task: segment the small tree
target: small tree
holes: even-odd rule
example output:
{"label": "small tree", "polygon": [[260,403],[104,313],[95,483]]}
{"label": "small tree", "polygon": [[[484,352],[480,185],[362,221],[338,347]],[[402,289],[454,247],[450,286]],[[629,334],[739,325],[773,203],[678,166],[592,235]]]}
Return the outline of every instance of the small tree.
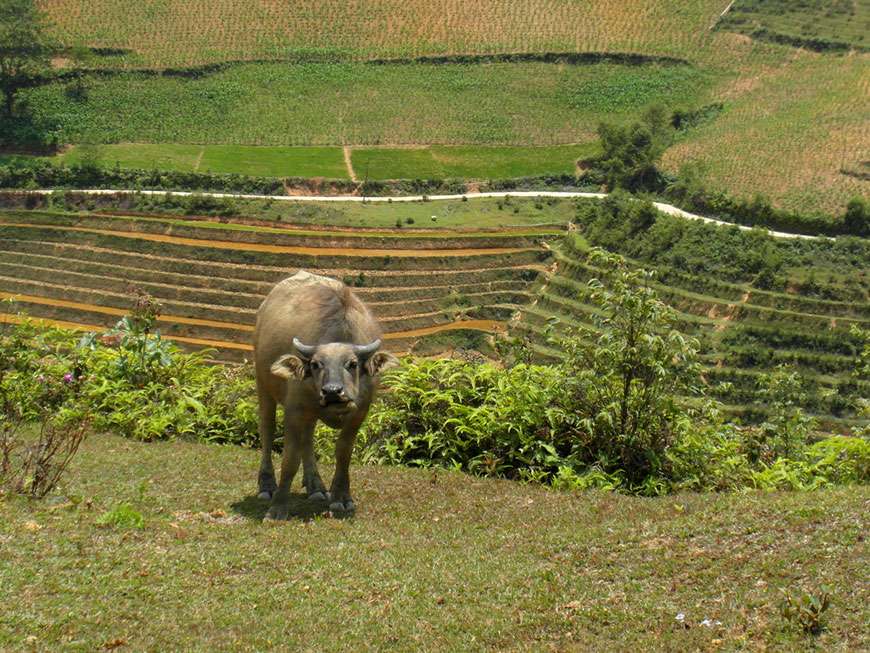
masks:
{"label": "small tree", "polygon": [[0,0],[0,90],[4,95],[4,110],[7,117],[13,116],[16,94],[21,89],[34,85],[50,66],[50,56],[55,50],[52,42],[45,32],[45,19],[33,0]]}
{"label": "small tree", "polygon": [[860,197],[855,197],[848,203],[844,218],[844,228],[847,234],[859,236],[870,236],[870,206],[864,198]]}
{"label": "small tree", "polygon": [[800,375],[788,366],[780,365],[771,373],[762,375],[759,379],[759,393],[766,402],[769,412],[766,420],[756,428],[748,430],[744,437],[744,449],[751,462],[756,463],[772,464],[777,458],[800,459],[803,455],[810,436],[816,425],[814,418],[805,414],[800,406],[807,398]]}
{"label": "small tree", "polygon": [[666,112],[662,107],[654,106],[647,111],[638,122],[625,126],[600,123],[598,130],[603,152],[593,163],[603,176],[604,181],[610,189],[621,188],[632,191],[659,190],[665,185],[657,164],[672,140],[673,131],[668,121]]}
{"label": "small tree", "polygon": [[563,369],[566,393],[566,412],[571,413],[580,455],[590,463],[598,463],[606,472],[621,472],[630,486],[637,487],[649,479],[659,477],[665,472],[666,453],[690,415],[683,398],[701,393],[701,368],[697,357],[698,343],[673,329],[675,312],[660,300],[648,283],[653,273],[628,267],[623,258],[595,248],[589,255],[590,264],[600,269],[602,278],[589,280],[589,296],[600,309],[596,322],[601,334],[591,341],[585,332],[557,341],[567,354]]}

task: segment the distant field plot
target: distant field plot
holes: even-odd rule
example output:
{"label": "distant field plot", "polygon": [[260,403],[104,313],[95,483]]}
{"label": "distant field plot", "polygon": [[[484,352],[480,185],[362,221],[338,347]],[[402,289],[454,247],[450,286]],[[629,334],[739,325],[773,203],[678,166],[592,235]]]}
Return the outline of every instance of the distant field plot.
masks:
{"label": "distant field plot", "polygon": [[495,64],[299,64],[243,64],[196,79],[151,76],[135,73],[89,78],[86,100],[70,99],[62,82],[30,90],[24,95],[38,117],[59,121],[63,142],[143,142],[266,145],[302,145],[422,143],[553,144],[589,141],[600,119],[627,120],[652,103],[688,107],[703,97],[713,82],[710,76],[689,65],[565,65],[541,63],[503,63]]}
{"label": "distant field plot", "polygon": [[123,143],[121,144],[73,146],[55,157],[54,160],[71,165],[87,161],[108,167],[116,165],[126,168],[159,169],[192,172],[197,170],[204,146],[185,144],[173,144]]}
{"label": "distant field plot", "polygon": [[794,54],[788,65],[759,68],[754,76],[742,78],[717,90],[718,98],[725,102],[726,111],[714,121],[699,128],[666,154],[665,163],[675,171],[682,162],[698,162],[705,168],[711,185],[741,196],[763,193],[783,206],[807,212],[816,210],[840,213],[851,196],[870,194],[870,183],[843,173],[841,169],[859,169],[870,150],[870,55],[842,57],[804,52]]}
{"label": "distant field plot", "polygon": [[848,47],[870,49],[870,0],[753,0],[737,0],[726,15],[717,25],[719,29],[739,32],[759,38],[806,46],[821,50]]}
{"label": "distant field plot", "polygon": [[164,143],[123,143],[92,146],[74,146],[55,159],[72,165],[87,157],[104,167],[112,167],[171,170],[186,172],[235,173],[253,176],[290,177],[323,177],[337,179],[348,178],[341,148],[329,147],[290,147],[223,145],[195,145]]}
{"label": "distant field plot", "polygon": [[725,0],[585,0],[581,2],[558,0],[476,0],[472,6],[462,0],[371,0],[364,2],[341,0],[300,0],[290,3],[277,0],[263,0],[253,3],[240,0],[168,0],[134,3],[111,0],[44,0],[40,3],[56,26],[56,35],[65,44],[81,43],[117,51],[97,64],[104,66],[170,67],[189,66],[232,60],[282,60],[305,55],[345,60],[464,53],[614,51],[673,56],[690,56],[709,39],[708,27],[726,4]]}
{"label": "distant field plot", "polygon": [[495,179],[554,174],[573,174],[577,159],[590,156],[596,149],[596,143],[585,144],[541,147],[441,146],[403,148],[361,148],[352,150],[352,160],[357,177],[377,180],[411,178],[440,178]]}

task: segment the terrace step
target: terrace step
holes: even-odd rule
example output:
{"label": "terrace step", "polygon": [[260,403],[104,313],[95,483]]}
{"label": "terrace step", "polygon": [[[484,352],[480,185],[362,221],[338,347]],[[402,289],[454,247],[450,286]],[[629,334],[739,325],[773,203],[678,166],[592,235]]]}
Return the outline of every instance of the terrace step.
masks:
{"label": "terrace step", "polygon": [[[265,295],[276,282],[296,272],[298,268],[288,268],[206,262],[193,259],[182,259],[142,254],[120,252],[111,249],[95,248],[66,243],[41,243],[36,241],[0,240],[0,261],[29,265],[37,265],[106,276],[115,276],[138,281],[183,286],[194,285],[226,291]],[[412,290],[427,286],[436,287],[458,285],[510,283],[522,288],[540,274],[539,268],[520,266],[454,271],[416,273],[408,271],[371,271],[361,274],[344,269],[310,268],[311,272],[348,280],[358,293],[373,293],[385,288]]]}
{"label": "terrace step", "polygon": [[423,231],[376,230],[362,231],[255,226],[233,223],[179,218],[131,216],[104,214],[77,214],[31,211],[5,211],[0,217],[0,223],[33,225],[112,233],[121,232],[143,236],[165,236],[171,238],[230,243],[240,250],[249,245],[275,247],[368,250],[374,249],[401,250],[492,248],[524,248],[537,246],[542,238],[561,235],[559,230],[548,229],[536,231],[532,229],[521,232],[466,232],[434,229]]}
{"label": "terrace step", "polygon": [[71,243],[139,253],[144,249],[148,253],[158,252],[176,258],[191,258],[243,265],[253,264],[274,267],[287,266],[293,268],[352,267],[359,270],[400,269],[463,269],[485,267],[503,267],[506,259],[517,265],[537,263],[548,258],[549,252],[542,248],[437,249],[427,250],[377,249],[360,250],[273,246],[190,239],[148,234],[138,234],[83,228],[1,223],[0,228],[0,239],[34,240]]}

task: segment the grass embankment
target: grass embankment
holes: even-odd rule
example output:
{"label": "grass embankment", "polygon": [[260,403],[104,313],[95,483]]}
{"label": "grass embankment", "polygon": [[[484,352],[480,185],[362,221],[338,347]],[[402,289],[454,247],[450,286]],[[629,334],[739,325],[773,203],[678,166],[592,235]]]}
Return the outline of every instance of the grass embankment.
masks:
{"label": "grass embankment", "polygon": [[[253,497],[258,453],[240,448],[177,442],[144,444],[100,434],[86,441],[57,497],[40,504],[8,497],[0,501],[1,595],[5,608],[0,648],[91,649],[122,643],[134,649],[257,650],[272,648],[435,650],[613,650],[801,649],[813,645],[828,651],[858,650],[868,638],[867,589],[857,581],[866,565],[866,487],[809,492],[684,495],[650,500],[596,492],[568,494],[513,482],[475,479],[457,473],[357,466],[352,473],[359,508],[354,520],[298,519],[276,525],[261,524],[266,505]],[[827,629],[812,641],[779,616],[780,591],[817,590],[823,584],[830,588],[832,605],[826,614]],[[142,529],[97,526],[99,516],[125,502],[145,518]],[[293,495],[293,510],[307,518],[313,517],[302,495]]]}

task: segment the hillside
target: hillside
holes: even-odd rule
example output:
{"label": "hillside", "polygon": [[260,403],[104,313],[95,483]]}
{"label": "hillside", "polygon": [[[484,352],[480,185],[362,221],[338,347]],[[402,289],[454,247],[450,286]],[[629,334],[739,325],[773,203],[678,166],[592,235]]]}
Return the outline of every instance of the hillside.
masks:
{"label": "hillside", "polygon": [[[592,145],[599,120],[627,122],[652,103],[683,109],[723,103],[722,113],[689,131],[665,156],[666,168],[675,173],[683,163],[702,163],[709,185],[745,198],[761,192],[781,206],[806,212],[838,213],[852,195],[868,193],[863,175],[866,145],[868,53],[816,52],[746,36],[735,25],[745,2],[717,22],[726,0],[634,0],[630,3],[487,0],[469,11],[453,0],[432,3],[364,2],[248,3],[224,0],[218,3],[176,2],[128,4],[72,1],[43,3],[61,43],[92,46],[96,56],[84,66],[101,70],[84,78],[85,93],[70,92],[66,79],[24,93],[38,120],[57,127],[62,143],[125,143],[100,154],[101,163],[265,174],[248,153],[231,149],[217,160],[196,155],[181,163],[172,151],[181,145],[290,146],[401,146],[372,157],[350,152],[358,176],[376,179],[438,175],[486,178],[572,171],[568,156],[549,166],[521,163],[510,170],[486,165],[484,157],[462,153],[460,166],[419,165],[419,157],[439,159],[425,147],[443,144],[521,146],[514,154],[519,161],[536,158],[528,148],[579,143]],[[319,165],[302,164],[297,152],[278,157],[279,176],[342,176],[340,151],[311,153]],[[823,3],[809,3],[800,18],[854,44],[864,5],[852,19],[826,18]],[[62,73],[71,63],[60,57],[56,63]]]}
{"label": "hillside", "polygon": [[113,208],[110,197],[101,212],[64,212],[45,210],[0,210],[0,298],[16,300],[2,309],[10,317],[19,308],[33,316],[92,330],[110,326],[130,309],[132,288],[151,294],[163,304],[158,327],[168,337],[193,348],[214,347],[220,359],[248,359],[256,308],[272,284],[303,267],[345,280],[371,306],[384,325],[388,347],[396,352],[443,353],[458,348],[492,352],[487,334],[508,332],[526,338],[540,359],[557,359],[559,349],[547,340],[554,319],[556,334],[573,325],[593,334],[595,309],[584,295],[585,283],[600,273],[585,260],[590,245],[603,246],[627,256],[632,265],[657,271],[655,288],[661,298],[678,310],[678,329],[701,338],[709,390],[736,414],[753,421],[766,415],[759,391],[761,378],[783,363],[799,369],[805,388],[801,406],[822,418],[827,429],[842,430],[856,423],[855,398],[870,396],[869,380],[852,375],[861,343],[849,328],[870,326],[870,251],[858,240],[832,244],[823,240],[781,239],[659,215],[654,226],[629,233],[635,207],[593,200],[503,198],[375,204],[350,203],[322,204],[250,202],[242,210],[254,219],[158,215]]}
{"label": "hillside", "polygon": [[[242,448],[179,442],[145,444],[113,436],[95,435],[87,440],[55,500],[40,504],[9,497],[0,500],[0,597],[5,607],[0,648],[160,650],[261,650],[275,648],[379,650],[695,650],[751,648],[799,650],[811,643],[825,651],[857,651],[868,639],[867,587],[857,582],[866,567],[866,488],[856,487],[801,493],[690,494],[647,500],[604,492],[562,493],[531,484],[477,479],[453,472],[356,466],[352,471],[359,510],[354,520],[317,518],[266,526],[259,522],[267,506],[252,497],[259,453]],[[818,592],[822,583],[830,588],[832,602],[822,634],[812,641],[780,616],[781,590]],[[98,526],[100,517],[126,503],[144,518],[143,528]]]}

